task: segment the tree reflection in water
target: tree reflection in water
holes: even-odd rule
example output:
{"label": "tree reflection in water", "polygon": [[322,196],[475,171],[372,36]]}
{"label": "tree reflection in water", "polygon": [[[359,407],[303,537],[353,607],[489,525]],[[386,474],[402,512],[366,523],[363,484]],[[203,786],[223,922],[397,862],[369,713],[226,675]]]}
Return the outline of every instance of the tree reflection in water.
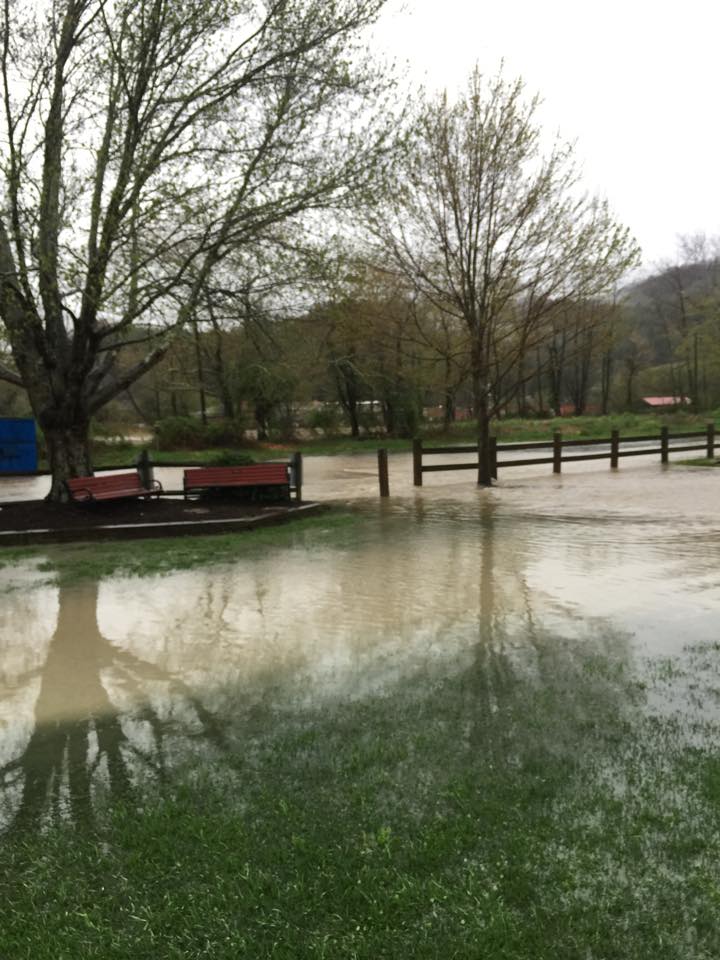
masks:
{"label": "tree reflection in water", "polygon": [[[498,768],[519,764],[541,767],[547,753],[566,756],[571,763],[585,752],[603,751],[605,736],[611,737],[617,721],[634,707],[627,698],[630,655],[630,634],[603,620],[584,618],[580,610],[554,604],[550,596],[530,587],[524,567],[532,555],[525,538],[532,528],[501,522],[493,502],[484,495],[478,506],[475,542],[476,637],[468,666],[457,678],[456,694],[463,703],[456,713],[456,728],[465,731],[464,747],[459,745],[455,756],[456,768],[451,775],[450,747],[444,752],[448,777],[477,767],[484,759]],[[464,569],[468,570],[468,557],[464,556]]]}
{"label": "tree reflection in water", "polygon": [[[111,644],[99,631],[97,619],[97,583],[84,588],[60,589],[57,624],[40,677],[39,693],[35,705],[34,730],[24,751],[0,770],[9,808],[16,808],[1,826],[28,827],[47,819],[66,818],[80,823],[93,817],[95,802],[104,794],[129,795],[140,779],[164,779],[166,772],[165,741],[169,733],[177,734],[177,711],[166,710],[164,718],[151,706],[147,688],[160,684],[165,702],[183,700],[188,710],[184,711],[190,719],[188,735],[196,735],[199,722],[204,740],[223,748],[223,731],[181,679],[171,677],[157,667]],[[107,691],[120,688],[129,697],[130,709],[121,713]],[[19,681],[30,682],[35,672]]]}
{"label": "tree reflection in water", "polygon": [[[297,785],[314,770],[320,783],[357,737],[409,741],[418,729],[428,731],[428,741],[412,762],[384,772],[396,798],[418,796],[419,778],[430,788],[483,760],[501,763],[521,754],[529,763],[547,750],[575,753],[582,737],[622,710],[619,685],[602,669],[587,671],[589,657],[621,665],[629,660],[628,636],[552,603],[552,597],[528,586],[527,565],[543,560],[530,519],[515,525],[497,517],[491,498],[484,494],[475,505],[417,501],[404,516],[382,515],[357,546],[310,556],[287,550],[232,568],[196,570],[154,579],[108,582],[98,618],[98,585],[61,590],[57,625],[39,680],[34,730],[3,770],[6,824],[29,825],[60,817],[83,822],[95,816],[104,798],[170,779],[186,760],[214,767],[224,778],[242,770],[245,786],[258,770],[258,756],[267,757],[273,774]],[[316,731],[315,746],[289,747],[295,731]],[[37,683],[29,672],[16,685]]]}

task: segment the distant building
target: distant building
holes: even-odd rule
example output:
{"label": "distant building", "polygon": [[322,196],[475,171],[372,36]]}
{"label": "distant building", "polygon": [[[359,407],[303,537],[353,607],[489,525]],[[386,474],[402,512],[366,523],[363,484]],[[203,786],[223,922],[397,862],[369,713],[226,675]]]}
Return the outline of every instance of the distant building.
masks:
{"label": "distant building", "polygon": [[690,405],[691,401],[687,396],[655,396],[653,397],[642,397],[641,399],[644,404],[654,409],[672,409]]}

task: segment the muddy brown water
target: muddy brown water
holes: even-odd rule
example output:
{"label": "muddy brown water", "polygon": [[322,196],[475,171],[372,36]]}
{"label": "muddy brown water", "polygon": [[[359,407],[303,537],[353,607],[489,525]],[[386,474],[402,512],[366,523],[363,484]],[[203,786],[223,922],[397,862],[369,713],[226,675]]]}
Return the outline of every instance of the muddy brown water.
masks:
{"label": "muddy brown water", "polygon": [[[374,457],[307,458],[307,497],[352,504],[361,512],[361,521],[344,530],[293,536],[287,544],[253,551],[234,563],[144,577],[116,577],[59,589],[34,560],[0,570],[0,826],[87,816],[102,798],[166,778],[198,758],[220,765],[224,754],[237,748],[260,708],[282,723],[282,716],[392,692],[397,683],[455,670],[481,645],[501,644],[520,670],[532,671],[539,656],[538,633],[582,646],[605,644],[612,635],[615,655],[631,667],[653,657],[680,656],[689,645],[712,644],[720,638],[720,471],[669,468],[638,460],[612,474],[605,465],[578,463],[556,478],[543,466],[508,470],[494,490],[477,490],[468,472],[429,476],[422,490],[412,488],[409,456],[390,457],[391,499],[379,502]],[[41,482],[0,481],[0,498],[41,492]],[[164,483],[174,482],[173,471],[157,471]]]}

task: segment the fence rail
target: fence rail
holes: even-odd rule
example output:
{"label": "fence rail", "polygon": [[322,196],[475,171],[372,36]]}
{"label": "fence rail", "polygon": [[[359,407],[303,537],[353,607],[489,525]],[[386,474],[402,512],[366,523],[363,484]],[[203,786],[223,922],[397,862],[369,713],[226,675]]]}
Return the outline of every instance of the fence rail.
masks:
{"label": "fence rail", "polygon": [[[563,439],[560,431],[554,432],[552,440],[498,444],[496,438],[491,438],[491,467],[493,477],[497,477],[497,470],[505,468],[538,465],[553,465],[553,473],[561,473],[563,463],[609,459],[611,468],[617,469],[620,458],[636,456],[659,456],[663,464],[669,463],[669,452],[704,451],[709,460],[715,456],[715,423],[708,423],[704,430],[679,432],[671,435],[667,427],[661,428],[660,433],[626,437],[621,437],[617,430],[613,430],[610,437],[586,439]],[[424,447],[420,439],[413,442],[413,477],[415,486],[422,486],[424,473],[464,470],[478,470],[479,462],[447,463],[424,463],[424,457],[448,454],[478,454],[478,445],[468,445]],[[499,459],[498,454],[531,451],[550,450],[552,455],[545,457],[510,459]],[[589,447],[604,446],[610,448],[598,453],[563,454],[566,448]],[[660,446],[628,448],[626,445],[657,442]],[[699,440],[703,443],[677,444],[671,445],[675,440]]]}

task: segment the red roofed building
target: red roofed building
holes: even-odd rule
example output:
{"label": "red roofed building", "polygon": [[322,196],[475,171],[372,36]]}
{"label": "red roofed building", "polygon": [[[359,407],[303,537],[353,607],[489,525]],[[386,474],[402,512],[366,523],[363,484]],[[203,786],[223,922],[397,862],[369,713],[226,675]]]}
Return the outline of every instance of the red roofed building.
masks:
{"label": "red roofed building", "polygon": [[643,403],[655,409],[662,408],[666,409],[690,405],[690,398],[683,396],[657,396],[653,397],[641,397]]}

